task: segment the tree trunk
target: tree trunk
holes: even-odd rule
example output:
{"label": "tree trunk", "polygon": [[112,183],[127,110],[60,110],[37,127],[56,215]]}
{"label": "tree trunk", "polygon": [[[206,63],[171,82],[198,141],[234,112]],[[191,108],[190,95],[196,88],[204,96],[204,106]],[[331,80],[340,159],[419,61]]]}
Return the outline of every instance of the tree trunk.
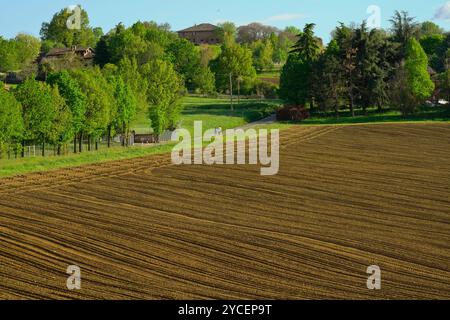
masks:
{"label": "tree trunk", "polygon": [[351,116],[354,117],[355,117],[354,102],[353,94],[350,94],[350,106]]}
{"label": "tree trunk", "polygon": [[381,113],[383,111],[382,106],[382,105],[379,101],[378,104],[378,112]]}
{"label": "tree trunk", "polygon": [[60,156],[61,154],[61,145],[58,145],[57,148],[57,155]]}
{"label": "tree trunk", "polygon": [[75,134],[73,143],[74,153],[75,155],[77,152],[77,134]]}
{"label": "tree trunk", "polygon": [[97,152],[98,148],[98,138],[96,138],[95,141],[95,149]]}
{"label": "tree trunk", "polygon": [[231,111],[234,111],[233,98],[233,88],[232,77],[232,73],[230,73],[229,78],[230,84],[229,82],[230,88],[230,95],[231,107]]}
{"label": "tree trunk", "polygon": [[111,146],[111,125],[109,125],[108,128],[107,139],[107,143],[109,149]]}
{"label": "tree trunk", "polygon": [[45,157],[45,141],[43,141],[42,144],[42,156]]}
{"label": "tree trunk", "polygon": [[88,150],[90,153],[91,149],[91,137],[89,134],[88,139]]}
{"label": "tree trunk", "polygon": [[21,157],[24,158],[25,156],[25,140],[22,140],[21,146],[22,145]]}
{"label": "tree trunk", "polygon": [[79,152],[82,153],[83,151],[83,134],[84,133],[80,132],[79,137]]}
{"label": "tree trunk", "polygon": [[122,141],[122,145],[124,148],[127,144],[127,142],[126,139],[127,141],[126,127],[125,123],[123,123],[122,126],[122,133],[123,137]]}

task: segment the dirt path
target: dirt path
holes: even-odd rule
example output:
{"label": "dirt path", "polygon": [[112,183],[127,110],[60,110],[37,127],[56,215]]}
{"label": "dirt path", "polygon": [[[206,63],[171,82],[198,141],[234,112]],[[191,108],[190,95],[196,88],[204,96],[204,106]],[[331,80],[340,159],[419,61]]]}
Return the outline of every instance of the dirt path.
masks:
{"label": "dirt path", "polygon": [[[45,298],[170,299],[215,298],[302,299],[321,298],[438,299],[450,297],[450,127],[446,125],[398,125],[332,127],[300,127],[282,132],[281,165],[279,176],[261,177],[257,166],[172,166],[168,155],[154,156],[0,180],[0,298]],[[373,264],[381,266],[383,279],[381,292],[366,289],[366,268]],[[74,263],[82,269],[82,291],[66,290],[66,267]]]}

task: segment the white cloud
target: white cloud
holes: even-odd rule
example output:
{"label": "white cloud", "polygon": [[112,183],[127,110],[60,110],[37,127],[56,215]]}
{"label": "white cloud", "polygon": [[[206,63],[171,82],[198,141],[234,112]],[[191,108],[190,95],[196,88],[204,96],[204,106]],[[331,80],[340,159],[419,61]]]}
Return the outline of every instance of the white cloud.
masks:
{"label": "white cloud", "polygon": [[444,4],[436,10],[436,12],[434,16],[435,19],[446,20],[450,20],[450,1]]}
{"label": "white cloud", "polygon": [[264,22],[267,23],[271,22],[290,21],[299,19],[304,17],[304,15],[302,14],[296,14],[286,13],[288,14],[283,14],[275,15],[266,19]]}

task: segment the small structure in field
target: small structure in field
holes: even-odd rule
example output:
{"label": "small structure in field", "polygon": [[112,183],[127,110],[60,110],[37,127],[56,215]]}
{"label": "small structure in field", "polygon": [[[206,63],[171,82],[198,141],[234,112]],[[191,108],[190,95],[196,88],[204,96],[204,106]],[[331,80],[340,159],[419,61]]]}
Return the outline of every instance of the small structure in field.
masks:
{"label": "small structure in field", "polygon": [[220,40],[217,31],[218,27],[212,24],[205,23],[201,24],[182,30],[178,31],[180,37],[188,40],[197,45],[206,44],[214,45],[220,43]]}

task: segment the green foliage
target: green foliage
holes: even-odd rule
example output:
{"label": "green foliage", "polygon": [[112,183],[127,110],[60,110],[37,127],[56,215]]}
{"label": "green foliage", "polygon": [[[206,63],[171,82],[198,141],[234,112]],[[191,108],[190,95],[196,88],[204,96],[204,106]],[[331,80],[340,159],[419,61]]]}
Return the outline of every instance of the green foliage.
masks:
{"label": "green foliage", "polygon": [[252,49],[253,55],[253,64],[256,70],[260,72],[264,70],[269,70],[273,68],[273,60],[274,50],[272,42],[269,40],[260,40],[253,42],[250,46],[251,51]]}
{"label": "green foliage", "polygon": [[6,149],[8,149],[15,144],[21,139],[24,129],[22,117],[22,108],[20,104],[13,95],[1,88],[0,89],[0,157]]}
{"label": "green foliage", "polygon": [[39,54],[41,46],[40,41],[36,38],[30,35],[24,34],[18,34],[15,39],[5,40],[0,37],[0,72],[15,71],[22,70],[30,66],[35,60]]}
{"label": "green foliage", "polygon": [[200,53],[198,48],[191,42],[185,39],[177,39],[169,45],[167,51],[168,56],[169,60],[173,63],[175,70],[178,74],[182,75],[185,81],[186,87],[190,90],[194,90],[195,86],[194,79],[200,71],[201,67]]}
{"label": "green foliage", "polygon": [[244,90],[250,88],[253,84],[256,78],[256,71],[253,65],[252,52],[248,49],[238,44],[234,43],[235,44],[224,44],[222,47],[221,53],[216,60],[211,61],[211,68],[216,77],[216,88],[222,92],[225,92],[230,86],[230,74],[231,74],[233,86],[237,88],[238,81],[243,84]]}
{"label": "green foliage", "polygon": [[444,67],[444,56],[446,49],[446,37],[441,34],[433,34],[431,35],[427,35],[420,38],[420,44],[428,56],[430,63],[431,67],[438,72],[443,72],[445,68]]}
{"label": "green foliage", "polygon": [[291,54],[288,59],[282,70],[280,80],[280,97],[289,103],[297,105],[305,105],[308,99],[309,93],[309,78],[311,70],[309,62],[305,61],[299,54]]}
{"label": "green foliage", "polygon": [[24,139],[28,140],[32,140],[43,143],[50,141],[54,142],[61,141],[64,135],[63,132],[67,127],[70,128],[70,124],[67,120],[70,116],[59,113],[67,111],[66,105],[57,88],[52,88],[49,84],[39,82],[29,78],[22,84],[18,86],[14,92],[16,98],[22,105],[23,119],[25,131]]}
{"label": "green foliage", "polygon": [[87,98],[76,80],[66,71],[63,71],[58,73],[53,73],[48,76],[47,81],[50,85],[57,86],[60,94],[64,99],[71,112],[71,116],[72,122],[70,126],[74,131],[74,133],[79,133],[83,126],[85,120],[87,103]]}
{"label": "green foliage", "polygon": [[[103,33],[97,28],[95,32],[89,25],[89,18],[87,12],[79,6],[71,12],[69,9],[63,9],[54,15],[52,19],[49,23],[43,23],[40,33],[42,40],[47,42],[46,48],[63,46],[65,47],[69,47],[77,45],[87,47],[94,47],[99,39],[98,36]],[[80,10],[80,29],[74,28],[68,28],[68,22],[75,15],[77,10]]]}
{"label": "green foliage", "polygon": [[71,71],[71,75],[77,82],[79,86],[86,96],[86,106],[84,120],[82,128],[82,132],[92,137],[100,137],[102,133],[104,133],[107,127],[113,120],[115,112],[115,103],[113,94],[110,85],[105,78],[99,68],[93,68],[91,69]]}
{"label": "green foliage", "polygon": [[96,56],[96,63],[102,66],[108,63],[118,64],[123,59],[127,58],[136,61],[140,66],[151,60],[159,59],[163,58],[167,48],[176,39],[176,35],[169,31],[166,25],[159,25],[154,22],[137,22],[128,29],[122,24],[117,25],[111,32],[101,38],[96,49],[98,53]]}
{"label": "green foliage", "polygon": [[298,40],[290,54],[286,64],[285,65],[282,70],[280,81],[280,97],[291,103],[298,105],[305,105],[308,101],[312,103],[313,91],[312,75],[315,63],[319,57],[321,50],[320,42],[314,35],[314,24],[306,24],[302,33],[298,36]]}
{"label": "green foliage", "polygon": [[412,38],[408,43],[406,54],[405,68],[407,73],[408,82],[411,93],[420,101],[423,101],[431,96],[435,88],[435,86],[429,75],[428,70],[428,59],[426,54],[418,41]]}
{"label": "green foliage", "polygon": [[114,118],[113,123],[117,131],[127,135],[128,133],[131,121],[133,120],[136,114],[137,110],[137,103],[134,95],[130,86],[124,82],[121,76],[109,76],[108,79],[113,89],[115,101],[115,107],[116,113]]}
{"label": "green foliage", "polygon": [[203,65],[193,77],[193,83],[197,93],[208,94],[210,95],[215,93],[216,92],[215,81],[215,76],[213,72],[211,71],[209,67],[205,67]]}
{"label": "green foliage", "polygon": [[142,66],[142,75],[147,83],[147,91],[146,89],[147,101],[150,106],[149,111],[149,115],[152,122],[152,128],[156,134],[161,134],[167,129],[174,128],[180,114],[182,107],[179,101],[180,95],[183,87],[182,80],[176,72],[171,64],[163,60],[154,60]]}
{"label": "green foliage", "polygon": [[237,29],[236,25],[232,22],[224,22],[219,24],[217,29],[216,34],[221,43],[225,43],[226,42],[230,43],[235,42],[237,35]]}

